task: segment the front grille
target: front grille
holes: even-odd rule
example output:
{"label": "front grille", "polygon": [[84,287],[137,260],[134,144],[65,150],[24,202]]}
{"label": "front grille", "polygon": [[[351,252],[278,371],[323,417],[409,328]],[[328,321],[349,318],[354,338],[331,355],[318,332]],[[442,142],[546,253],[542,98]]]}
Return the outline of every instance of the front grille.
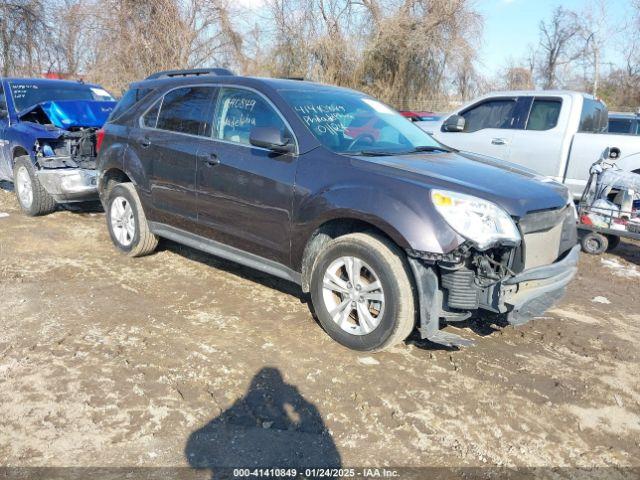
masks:
{"label": "front grille", "polygon": [[531,233],[549,230],[563,221],[565,217],[565,212],[570,210],[570,206],[563,209],[549,210],[527,214],[519,222],[521,230],[523,234]]}
{"label": "front grille", "polygon": [[519,223],[523,236],[523,245],[521,249],[521,264],[524,270],[554,263],[563,253],[575,245],[577,241],[576,224],[571,205],[561,209],[531,213],[522,218]]}

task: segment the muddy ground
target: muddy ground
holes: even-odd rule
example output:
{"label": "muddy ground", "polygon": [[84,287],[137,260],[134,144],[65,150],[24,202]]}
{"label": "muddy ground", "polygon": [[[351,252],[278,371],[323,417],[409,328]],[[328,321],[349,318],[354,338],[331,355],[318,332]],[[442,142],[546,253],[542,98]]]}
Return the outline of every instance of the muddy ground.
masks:
{"label": "muddy ground", "polygon": [[498,327],[471,321],[464,329],[449,328],[477,341],[477,346],[453,351],[414,338],[389,352],[373,355],[352,353],[330,340],[314,320],[296,286],[164,240],[158,253],[142,259],[126,259],[111,246],[102,212],[60,211],[40,219],[21,216],[12,193],[4,187],[0,196],[0,466],[175,466],[247,465],[277,456],[288,448],[301,463],[351,466],[640,466],[640,245],[628,243],[601,257],[581,257],[579,275],[565,299],[545,317],[521,327]]}

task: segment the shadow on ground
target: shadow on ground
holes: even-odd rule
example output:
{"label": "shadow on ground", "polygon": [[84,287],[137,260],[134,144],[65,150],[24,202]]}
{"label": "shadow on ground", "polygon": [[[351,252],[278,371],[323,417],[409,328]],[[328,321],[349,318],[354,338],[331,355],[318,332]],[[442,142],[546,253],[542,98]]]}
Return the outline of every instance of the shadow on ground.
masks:
{"label": "shadow on ground", "polygon": [[14,192],[13,183],[4,180],[0,180],[0,190],[3,190],[9,192]]}
{"label": "shadow on ground", "polygon": [[640,266],[640,245],[636,242],[631,242],[625,239],[621,239],[619,246],[609,252],[610,253],[619,257],[625,260],[630,263]]}
{"label": "shadow on ground", "polygon": [[[308,294],[304,294],[299,286],[294,283],[270,275],[209,254],[167,239],[162,239],[158,248],[159,251],[170,251],[188,259],[218,269],[245,279],[279,291],[288,295],[298,298],[301,303],[306,304],[318,327],[322,328],[318,320]],[[464,329],[469,329],[480,336],[489,336],[507,325],[506,321],[499,319],[495,316],[488,317],[475,317],[462,321],[449,324],[456,329],[464,336]],[[405,342],[423,350],[437,350],[456,351],[458,347],[449,347],[421,339],[416,329]]]}
{"label": "shadow on ground", "polygon": [[189,436],[185,449],[185,457],[192,468],[211,470],[213,479],[232,478],[233,468],[295,468],[301,471],[305,468],[339,468],[341,463],[341,458],[317,408],[303,397],[295,386],[285,383],[278,369],[265,367],[254,376],[247,392],[228,409]]}
{"label": "shadow on ground", "polygon": [[307,295],[303,294],[299,286],[294,283],[224,259],[176,242],[162,238],[158,247],[158,251],[168,250],[190,260],[195,261],[214,268],[219,269],[231,274],[263,285],[289,295],[299,298],[301,303],[310,304]]}
{"label": "shadow on ground", "polygon": [[[104,212],[101,202],[97,199],[91,201],[77,202],[57,205],[57,210],[65,210],[80,214],[95,213],[100,213]],[[14,189],[13,183],[4,180],[0,180],[0,190],[13,193]]]}

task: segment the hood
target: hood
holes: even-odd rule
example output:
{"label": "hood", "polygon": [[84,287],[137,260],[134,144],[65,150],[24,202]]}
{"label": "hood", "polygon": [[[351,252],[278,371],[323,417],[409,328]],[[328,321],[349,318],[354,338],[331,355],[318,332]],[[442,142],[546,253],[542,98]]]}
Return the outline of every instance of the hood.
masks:
{"label": "hood", "polygon": [[105,101],[83,100],[65,100],[63,101],[48,101],[39,103],[19,112],[18,116],[21,118],[34,111],[40,109],[48,118],[52,124],[61,129],[68,129],[76,127],[94,127],[98,128],[103,126],[117,102]]}
{"label": "hood", "polygon": [[534,211],[562,208],[568,203],[569,195],[565,186],[529,170],[488,157],[456,153],[421,153],[420,154],[372,157],[353,157],[369,164],[394,168],[395,172],[414,182],[422,184],[430,188],[441,188],[476,196],[490,201],[500,206],[512,216],[520,217]]}

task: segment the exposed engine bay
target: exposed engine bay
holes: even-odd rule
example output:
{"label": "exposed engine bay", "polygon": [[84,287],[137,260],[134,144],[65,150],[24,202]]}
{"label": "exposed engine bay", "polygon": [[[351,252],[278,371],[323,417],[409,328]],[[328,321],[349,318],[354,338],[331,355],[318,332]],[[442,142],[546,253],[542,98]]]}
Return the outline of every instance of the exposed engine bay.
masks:
{"label": "exposed engine bay", "polygon": [[34,124],[46,133],[37,136],[33,146],[35,159],[40,169],[72,168],[95,169],[95,160],[97,155],[96,144],[96,132],[104,123],[113,109],[115,102],[110,102],[87,100],[61,100],[59,101],[46,101],[32,106],[20,113],[19,117],[22,122]]}
{"label": "exposed engine bay", "polygon": [[40,167],[45,169],[64,168],[74,168],[95,169],[95,165],[97,153],[96,146],[96,132],[98,129],[94,127],[88,127],[64,132],[56,139],[37,139],[34,148],[37,163]]}

